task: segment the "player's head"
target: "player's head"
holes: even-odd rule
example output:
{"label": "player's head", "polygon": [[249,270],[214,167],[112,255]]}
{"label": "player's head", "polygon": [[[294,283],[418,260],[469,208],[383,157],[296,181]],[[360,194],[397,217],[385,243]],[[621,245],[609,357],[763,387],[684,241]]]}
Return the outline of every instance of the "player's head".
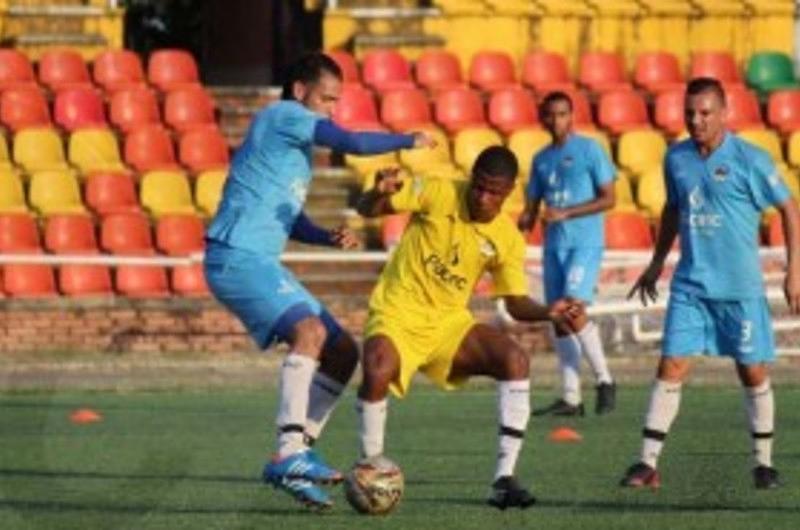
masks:
{"label": "player's head", "polygon": [[685,97],[685,124],[690,135],[695,142],[705,145],[713,144],[721,138],[725,131],[726,106],[725,93],[719,81],[713,78],[700,77],[691,80],[687,86]]}
{"label": "player's head", "polygon": [[467,205],[471,220],[483,223],[490,222],[500,213],[503,203],[514,188],[518,169],[518,164],[514,153],[504,146],[490,146],[482,151],[473,165],[469,190],[467,197]]}
{"label": "player's head", "polygon": [[283,85],[281,98],[285,100],[296,100],[311,110],[326,117],[330,117],[341,93],[342,79],[342,74],[341,70],[335,61],[323,53],[314,52],[305,55],[289,67],[286,78]]}
{"label": "player's head", "polygon": [[539,109],[540,120],[549,133],[557,140],[563,139],[571,132],[573,124],[573,106],[571,98],[565,93],[560,91],[556,91],[547,94],[540,104]]}

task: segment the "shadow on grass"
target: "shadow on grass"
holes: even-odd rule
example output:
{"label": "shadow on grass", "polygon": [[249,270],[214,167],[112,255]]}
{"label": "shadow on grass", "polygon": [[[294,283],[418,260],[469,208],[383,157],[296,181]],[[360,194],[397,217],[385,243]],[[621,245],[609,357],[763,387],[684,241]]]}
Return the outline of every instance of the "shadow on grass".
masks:
{"label": "shadow on grass", "polygon": [[0,478],[7,477],[24,477],[70,479],[132,480],[177,481],[175,480],[202,482],[243,483],[260,484],[259,478],[253,477],[247,477],[228,475],[206,475],[132,474],[62,470],[0,469]]}

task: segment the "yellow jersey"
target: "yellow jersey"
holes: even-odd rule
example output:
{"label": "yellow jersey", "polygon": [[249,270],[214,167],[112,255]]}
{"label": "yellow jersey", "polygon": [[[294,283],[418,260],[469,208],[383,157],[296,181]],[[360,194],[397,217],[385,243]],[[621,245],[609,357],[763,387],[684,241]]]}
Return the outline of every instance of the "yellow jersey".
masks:
{"label": "yellow jersey", "polygon": [[411,212],[410,221],[390,260],[384,269],[372,294],[369,306],[372,313],[390,314],[402,320],[425,321],[434,325],[430,320],[433,315],[451,310],[466,309],[476,283],[485,272],[490,272],[494,281],[494,296],[528,295],[527,277],[524,270],[525,242],[511,218],[502,212],[489,223],[481,223],[470,221],[466,200],[470,182],[417,177],[403,182],[403,187],[390,198],[393,209],[398,212]]}

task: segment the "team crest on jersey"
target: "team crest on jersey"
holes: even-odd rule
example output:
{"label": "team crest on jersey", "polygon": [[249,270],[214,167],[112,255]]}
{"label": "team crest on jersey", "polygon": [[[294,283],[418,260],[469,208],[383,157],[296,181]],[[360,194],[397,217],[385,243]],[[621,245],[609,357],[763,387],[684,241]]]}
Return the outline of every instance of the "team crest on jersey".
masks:
{"label": "team crest on jersey", "polygon": [[289,189],[291,193],[296,199],[299,203],[304,203],[306,199],[308,191],[308,184],[300,180],[295,180],[290,184]]}
{"label": "team crest on jersey", "polygon": [[485,238],[481,238],[479,245],[479,250],[482,255],[488,258],[492,258],[496,256],[497,252],[494,244],[489,240]]}
{"label": "team crest on jersey", "polygon": [[715,169],[712,176],[715,181],[720,182],[724,181],[726,179],[730,172],[729,168],[725,165],[721,165]]}
{"label": "team crest on jersey", "polygon": [[565,167],[570,167],[572,166],[574,162],[574,158],[573,157],[568,155],[563,158],[561,164]]}

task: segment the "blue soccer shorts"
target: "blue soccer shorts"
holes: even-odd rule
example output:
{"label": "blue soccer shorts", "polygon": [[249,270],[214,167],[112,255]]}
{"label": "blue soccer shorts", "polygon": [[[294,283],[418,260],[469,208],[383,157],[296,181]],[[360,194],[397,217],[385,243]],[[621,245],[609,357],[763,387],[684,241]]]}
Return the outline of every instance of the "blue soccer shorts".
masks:
{"label": "blue soccer shorts", "polygon": [[546,249],[543,258],[543,275],[545,298],[548,304],[565,297],[572,297],[591,304],[594,300],[595,290],[601,266],[604,248],[600,247],[593,247],[589,248]]}

